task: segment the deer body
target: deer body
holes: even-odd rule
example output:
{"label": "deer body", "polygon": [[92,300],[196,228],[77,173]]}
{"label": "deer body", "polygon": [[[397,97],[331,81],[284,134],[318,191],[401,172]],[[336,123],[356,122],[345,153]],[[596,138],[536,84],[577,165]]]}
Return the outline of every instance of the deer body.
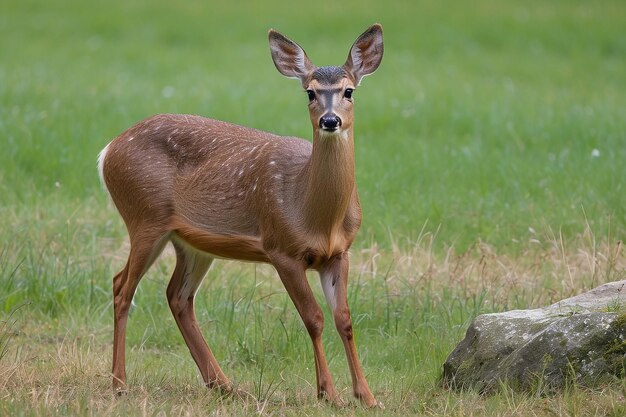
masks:
{"label": "deer body", "polygon": [[114,319],[113,384],[119,391],[125,387],[125,333],[128,310],[139,281],[167,243],[173,242],[178,261],[167,291],[169,306],[207,386],[230,390],[232,385],[223,373],[200,332],[193,308],[195,294],[214,257],[270,263],[276,268],[312,339],[315,357],[318,395],[338,404],[342,403],[330,377],[321,342],[323,316],[308,284],[305,271],[312,268],[319,271],[324,294],[333,312],[336,326],[345,346],[355,394],[367,407],[377,404],[366,382],[356,355],[346,297],[348,266],[348,250],[361,223],[361,211],[354,179],[354,149],[352,119],[352,92],[362,77],[374,71],[382,59],[382,28],[375,24],[357,39],[343,67],[315,67],[300,47],[274,30],[269,35],[274,62],[281,73],[300,79],[309,96],[309,109],[314,132],[312,143],[302,139],[280,136],[228,123],[191,115],[158,115],[138,123],[113,140],[100,154],[99,165],[101,177],[128,230],[131,248],[126,266],[114,278]]}
{"label": "deer body", "polygon": [[[303,259],[307,256],[316,260],[315,265],[336,254],[347,250],[360,224],[360,209],[354,179],[351,141],[314,144],[299,138],[285,137],[198,116],[165,114],[155,116],[137,124],[110,143],[101,156],[103,178],[122,217],[132,223],[138,211],[142,213],[142,220],[164,229],[167,234],[187,242],[197,249],[218,257],[270,263],[268,252],[282,251]],[[313,176],[319,172],[325,172],[324,176]]]}

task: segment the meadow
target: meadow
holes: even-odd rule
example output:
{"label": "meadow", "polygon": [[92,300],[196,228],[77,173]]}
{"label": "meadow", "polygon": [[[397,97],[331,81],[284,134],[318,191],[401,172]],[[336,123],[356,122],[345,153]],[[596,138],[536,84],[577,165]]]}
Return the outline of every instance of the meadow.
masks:
{"label": "meadow", "polygon": [[[68,415],[542,415],[626,415],[626,382],[618,379],[590,389],[573,383],[563,391],[521,393],[505,385],[493,396],[444,390],[439,383],[443,362],[477,314],[545,305],[613,280],[626,279],[626,260],[623,247],[626,223],[626,5],[621,1],[395,1],[322,1],[295,7],[293,2],[131,1],[102,2],[7,0],[0,7],[0,416]],[[359,354],[372,391],[387,408],[366,411],[350,396],[350,380],[343,349],[326,308],[325,348],[336,384],[350,405],[339,410],[315,399],[314,363],[309,338],[274,271],[269,266],[217,261],[200,289],[195,306],[201,328],[225,372],[249,395],[245,398],[226,398],[204,387],[167,306],[165,290],[175,259],[168,249],[141,282],[129,320],[127,344],[128,395],[118,399],[111,390],[112,276],[123,266],[129,249],[124,226],[101,186],[96,171],[97,154],[113,137],[143,118],[165,112],[198,114],[285,135],[311,138],[305,95],[297,82],[278,75],[270,58],[266,33],[271,26],[300,43],[317,65],[342,64],[354,37],[375,21],[385,26],[385,55],[381,67],[355,91],[356,174],[365,218],[353,248],[349,295]],[[315,274],[310,282],[323,302]]]}

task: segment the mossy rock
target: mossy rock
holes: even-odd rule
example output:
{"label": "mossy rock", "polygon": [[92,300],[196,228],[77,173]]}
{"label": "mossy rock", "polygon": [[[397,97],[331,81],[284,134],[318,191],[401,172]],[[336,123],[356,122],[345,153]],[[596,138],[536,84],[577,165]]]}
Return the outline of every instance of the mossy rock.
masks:
{"label": "mossy rock", "polygon": [[626,295],[621,299],[626,280],[604,285],[588,292],[540,309],[511,311],[502,313],[481,315],[475,319],[468,329],[465,338],[449,356],[444,365],[443,382],[445,386],[455,389],[473,389],[482,392],[492,391],[503,382],[523,390],[544,389],[557,389],[572,381],[588,386],[593,386],[609,378],[623,377],[626,363]]}

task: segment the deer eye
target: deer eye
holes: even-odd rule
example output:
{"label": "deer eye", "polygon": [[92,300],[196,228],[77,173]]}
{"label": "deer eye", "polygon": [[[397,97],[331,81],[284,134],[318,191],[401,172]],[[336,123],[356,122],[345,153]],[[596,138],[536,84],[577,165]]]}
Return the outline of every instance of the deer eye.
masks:
{"label": "deer eye", "polygon": [[344,93],[344,98],[349,99],[351,99],[354,90],[350,88],[347,88]]}
{"label": "deer eye", "polygon": [[309,101],[313,101],[315,98],[315,92],[312,90],[306,90],[306,92],[308,96]]}

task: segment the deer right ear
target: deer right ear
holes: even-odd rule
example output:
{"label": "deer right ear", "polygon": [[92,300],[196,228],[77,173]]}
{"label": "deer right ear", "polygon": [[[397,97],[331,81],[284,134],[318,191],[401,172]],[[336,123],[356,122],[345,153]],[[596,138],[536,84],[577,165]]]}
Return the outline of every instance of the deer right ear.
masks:
{"label": "deer right ear", "polygon": [[362,78],[374,72],[379,66],[383,56],[384,47],[383,44],[383,32],[381,24],[374,24],[368,28],[365,32],[360,35],[351,48],[347,59],[344,68],[353,75],[357,85],[359,85]]}
{"label": "deer right ear", "polygon": [[311,62],[302,48],[296,43],[290,40],[275,30],[271,29],[268,34],[271,54],[274,63],[279,72],[287,77],[299,79],[304,84],[308,75],[316,68]]}

